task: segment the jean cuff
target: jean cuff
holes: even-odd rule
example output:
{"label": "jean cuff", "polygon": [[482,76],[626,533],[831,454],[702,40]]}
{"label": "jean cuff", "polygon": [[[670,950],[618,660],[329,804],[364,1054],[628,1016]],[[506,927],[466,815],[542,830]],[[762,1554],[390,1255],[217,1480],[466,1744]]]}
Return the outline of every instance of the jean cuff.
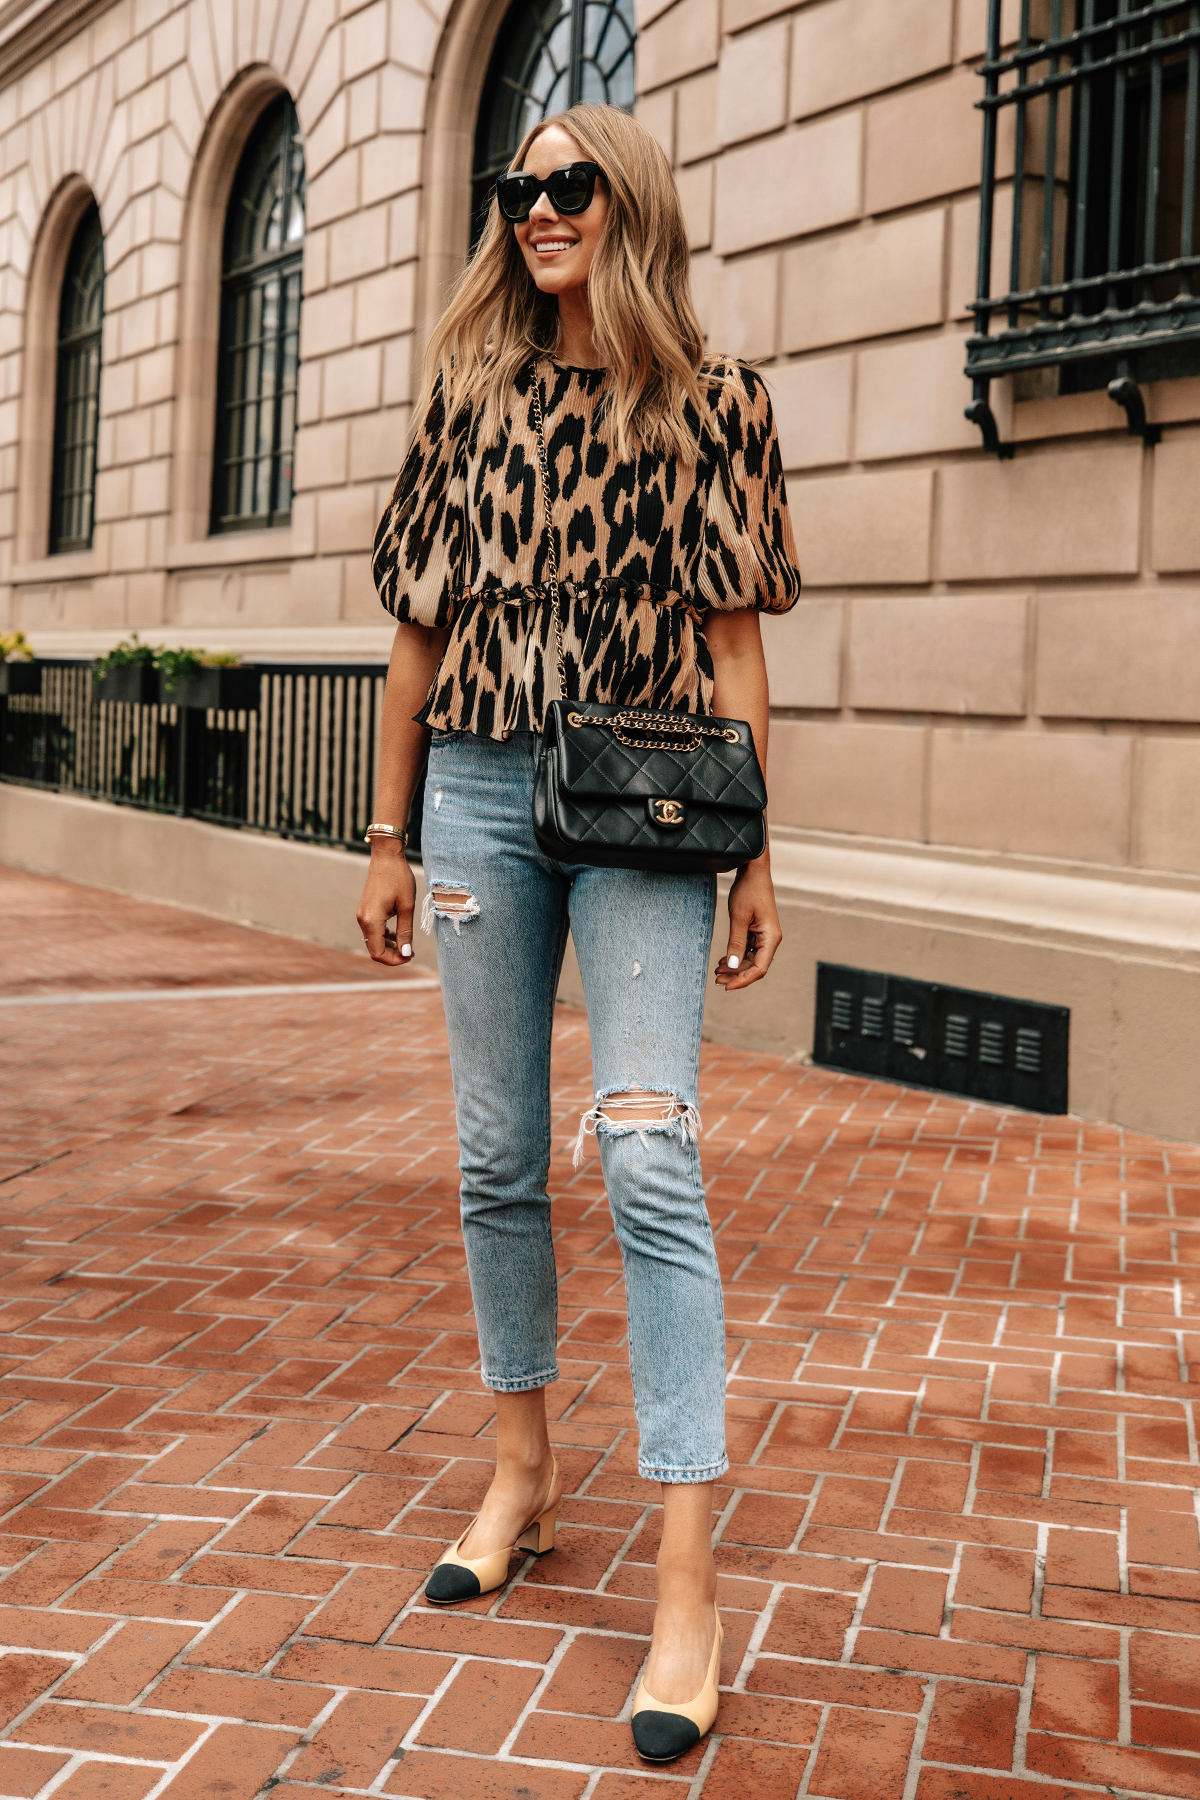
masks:
{"label": "jean cuff", "polygon": [[653,1480],[669,1484],[699,1484],[714,1481],[727,1471],[730,1465],[725,1455],[718,1463],[698,1468],[651,1467],[639,1461],[639,1475],[642,1479]]}
{"label": "jean cuff", "polygon": [[551,1384],[560,1378],[558,1367],[554,1367],[548,1370],[531,1376],[508,1379],[493,1375],[485,1370],[481,1372],[481,1379],[487,1388],[496,1392],[515,1393],[535,1390]]}

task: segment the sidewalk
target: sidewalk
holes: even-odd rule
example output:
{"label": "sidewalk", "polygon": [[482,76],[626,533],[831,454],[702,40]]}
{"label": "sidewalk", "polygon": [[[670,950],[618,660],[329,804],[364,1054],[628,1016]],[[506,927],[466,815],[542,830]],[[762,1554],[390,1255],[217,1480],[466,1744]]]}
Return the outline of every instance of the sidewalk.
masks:
{"label": "sidewalk", "polygon": [[561,1258],[562,1380],[547,1392],[567,1488],[555,1554],[515,1566],[507,1589],[450,1613],[421,1608],[420,1583],[485,1489],[492,1449],[458,1229],[453,1116],[439,997],[425,976],[386,977],[358,958],[65,884],[0,870],[3,1141],[0,1147],[0,1699],[0,1795],[78,1800],[243,1800],[368,1793],[447,1800],[1061,1800],[1090,1794],[1200,1797],[1200,1568],[1189,1358],[1200,1364],[1200,1151],[1111,1128],[1004,1112],[706,1046],[703,1157],[728,1293],[730,1472],[716,1492],[725,1652],[719,1733],[665,1772],[638,1765],[625,1721],[650,1631],[658,1489],[638,1479],[618,1262],[594,1151],[576,1176],[569,1150],[589,1094],[586,1020],[564,1009],[555,1032],[553,1192]]}

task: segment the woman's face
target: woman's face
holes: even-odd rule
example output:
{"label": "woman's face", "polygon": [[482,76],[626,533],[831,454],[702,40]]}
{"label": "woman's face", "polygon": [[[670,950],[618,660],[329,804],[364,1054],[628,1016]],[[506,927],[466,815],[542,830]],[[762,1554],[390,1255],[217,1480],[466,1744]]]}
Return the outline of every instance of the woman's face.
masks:
{"label": "woman's face", "polygon": [[[545,192],[540,195],[527,220],[513,227],[518,243],[539,291],[557,296],[586,286],[594,252],[607,216],[608,200],[604,180],[598,177],[591,205],[582,214],[557,214]],[[534,141],[516,173],[529,173],[544,181],[554,170],[572,162],[589,160],[585,152],[562,127],[551,125]]]}

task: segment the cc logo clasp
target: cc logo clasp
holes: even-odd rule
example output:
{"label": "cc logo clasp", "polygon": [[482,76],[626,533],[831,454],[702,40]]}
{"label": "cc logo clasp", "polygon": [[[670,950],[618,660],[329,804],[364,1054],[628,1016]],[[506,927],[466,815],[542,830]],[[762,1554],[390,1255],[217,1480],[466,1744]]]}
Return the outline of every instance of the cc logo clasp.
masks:
{"label": "cc logo clasp", "polygon": [[683,826],[686,821],[686,810],[684,804],[678,800],[666,798],[655,798],[647,802],[651,821],[660,826],[675,828]]}

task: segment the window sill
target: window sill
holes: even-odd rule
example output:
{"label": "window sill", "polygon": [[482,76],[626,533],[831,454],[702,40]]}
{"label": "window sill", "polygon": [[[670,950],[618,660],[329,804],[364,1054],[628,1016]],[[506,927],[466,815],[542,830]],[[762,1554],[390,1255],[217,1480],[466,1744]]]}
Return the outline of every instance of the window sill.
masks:
{"label": "window sill", "polygon": [[[1102,389],[1086,393],[1016,401],[1013,406],[1012,441],[1020,443],[1060,437],[1102,433],[1126,434],[1125,414]],[[1200,419],[1200,377],[1181,377],[1176,379],[1141,385],[1148,421],[1159,424],[1186,423]]]}
{"label": "window sill", "polygon": [[195,542],[169,546],[164,559],[167,569],[217,567],[262,562],[290,561],[297,555],[297,548],[292,529],[222,533]]}
{"label": "window sill", "polygon": [[9,580],[15,585],[35,584],[42,585],[58,581],[92,577],[105,572],[94,551],[49,556],[13,566]]}

